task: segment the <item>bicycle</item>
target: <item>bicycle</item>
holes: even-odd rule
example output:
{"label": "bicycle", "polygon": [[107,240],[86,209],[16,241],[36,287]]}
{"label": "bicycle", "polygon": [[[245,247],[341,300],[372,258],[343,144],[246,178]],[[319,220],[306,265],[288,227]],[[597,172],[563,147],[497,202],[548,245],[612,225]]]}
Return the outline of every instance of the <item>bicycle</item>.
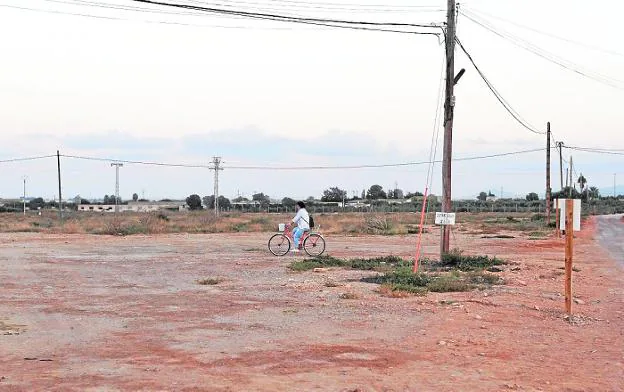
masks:
{"label": "bicycle", "polygon": [[[304,248],[305,253],[311,257],[316,257],[320,256],[324,253],[326,244],[325,245],[325,240],[319,232],[311,231],[305,231],[300,241],[300,247]],[[292,230],[286,226],[283,232],[275,234],[269,239],[268,246],[270,252],[276,256],[284,256],[290,251],[291,245],[291,240],[293,237]]]}

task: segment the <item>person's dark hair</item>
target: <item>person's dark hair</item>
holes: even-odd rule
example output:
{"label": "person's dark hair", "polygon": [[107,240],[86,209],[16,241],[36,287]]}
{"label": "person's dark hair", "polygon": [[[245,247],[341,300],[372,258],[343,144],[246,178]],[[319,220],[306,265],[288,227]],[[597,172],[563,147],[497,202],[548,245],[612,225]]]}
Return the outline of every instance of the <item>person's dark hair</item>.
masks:
{"label": "person's dark hair", "polygon": [[305,208],[305,203],[302,201],[298,201],[297,204],[300,208]]}

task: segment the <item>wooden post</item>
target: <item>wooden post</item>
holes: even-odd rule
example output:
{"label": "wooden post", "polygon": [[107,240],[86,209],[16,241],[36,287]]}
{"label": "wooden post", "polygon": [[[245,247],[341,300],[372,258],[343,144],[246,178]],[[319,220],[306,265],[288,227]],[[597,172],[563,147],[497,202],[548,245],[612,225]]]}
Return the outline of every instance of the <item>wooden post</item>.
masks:
{"label": "wooden post", "polygon": [[555,199],[556,207],[555,219],[556,221],[556,232],[557,238],[561,238],[560,223],[560,215],[559,202],[559,198]]}
{"label": "wooden post", "polygon": [[567,198],[565,211],[566,217],[565,223],[566,231],[565,263],[565,302],[566,312],[571,316],[572,292],[572,274],[573,252],[573,243],[574,235],[573,218],[574,200]]}
{"label": "wooden post", "polygon": [[[452,193],[451,189],[452,169],[452,147],[453,129],[455,98],[454,94],[455,78],[455,73],[454,69],[455,63],[454,55],[455,51],[457,5],[455,0],[447,0],[447,21],[445,37],[446,65],[445,95],[444,112],[444,131],[442,173],[442,206],[441,210],[448,213],[452,211]],[[440,250],[440,261],[443,255],[448,253],[450,249],[450,227],[443,225],[441,233]]]}

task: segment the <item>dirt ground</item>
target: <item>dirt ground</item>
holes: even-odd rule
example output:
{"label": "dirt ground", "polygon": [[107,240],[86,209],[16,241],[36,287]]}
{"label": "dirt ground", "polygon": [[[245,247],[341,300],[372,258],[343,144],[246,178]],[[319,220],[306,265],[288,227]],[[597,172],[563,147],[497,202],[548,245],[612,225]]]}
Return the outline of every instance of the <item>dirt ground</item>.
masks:
{"label": "dirt ground", "polygon": [[[509,261],[501,275],[508,284],[466,293],[435,293],[404,298],[387,298],[376,292],[378,286],[358,281],[371,272],[334,269],[328,271],[296,273],[286,267],[296,257],[275,258],[265,249],[269,234],[167,234],[152,236],[109,236],[26,233],[0,234],[0,391],[414,391],[624,391],[624,271],[595,240],[597,224],[592,219],[575,239],[574,318],[567,322],[563,310],[563,240],[522,237],[502,239],[456,231],[452,243],[470,254],[495,255]],[[336,257],[390,254],[413,258],[416,236],[328,236],[328,253]],[[433,256],[437,248],[437,233],[425,235],[425,250]],[[196,280],[213,277],[224,279],[217,285],[200,286]]]}

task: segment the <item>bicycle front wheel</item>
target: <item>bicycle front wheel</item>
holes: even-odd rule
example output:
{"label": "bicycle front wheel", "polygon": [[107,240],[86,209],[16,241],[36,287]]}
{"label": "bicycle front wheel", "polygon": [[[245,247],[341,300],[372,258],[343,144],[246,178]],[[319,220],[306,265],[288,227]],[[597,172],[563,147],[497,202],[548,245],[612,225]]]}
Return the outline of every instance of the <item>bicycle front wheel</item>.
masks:
{"label": "bicycle front wheel", "polygon": [[270,239],[268,243],[268,247],[271,253],[276,256],[282,256],[286,255],[289,251],[291,246],[290,239],[286,235],[282,234],[274,234]]}
{"label": "bicycle front wheel", "polygon": [[325,240],[321,235],[317,234],[310,234],[305,240],[303,244],[304,249],[307,254],[312,257],[316,257],[320,256],[324,253],[325,249]]}

